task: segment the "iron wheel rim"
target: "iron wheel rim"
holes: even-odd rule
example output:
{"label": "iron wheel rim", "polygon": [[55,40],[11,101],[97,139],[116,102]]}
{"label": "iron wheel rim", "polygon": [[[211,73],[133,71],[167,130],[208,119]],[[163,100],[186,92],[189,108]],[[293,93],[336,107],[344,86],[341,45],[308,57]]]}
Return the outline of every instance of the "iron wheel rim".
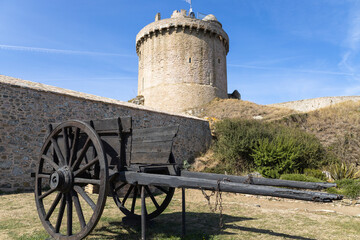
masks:
{"label": "iron wheel rim", "polygon": [[[65,122],[60,124],[49,134],[42,148],[39,162],[37,167],[35,183],[35,200],[40,220],[48,233],[56,239],[81,239],[85,237],[93,230],[100,218],[104,208],[107,196],[108,172],[106,157],[103,148],[102,143],[98,135],[91,126],[81,121],[74,120]],[[94,202],[84,190],[85,185],[90,184],[97,185],[99,189],[98,197]],[[82,208],[81,199],[87,203],[93,211],[90,217],[86,220]],[[56,193],[57,194],[50,206],[44,206],[44,199]],[[66,206],[66,235],[60,232],[62,226],[64,230],[63,222]],[[80,226],[79,232],[73,233],[76,215]],[[48,180],[51,189],[44,192],[42,184],[46,183]],[[89,149],[92,149],[93,158],[85,162]],[[50,219],[57,208],[58,214],[56,220],[56,224]],[[86,139],[82,148],[80,142]],[[49,207],[47,211],[44,208]]]}

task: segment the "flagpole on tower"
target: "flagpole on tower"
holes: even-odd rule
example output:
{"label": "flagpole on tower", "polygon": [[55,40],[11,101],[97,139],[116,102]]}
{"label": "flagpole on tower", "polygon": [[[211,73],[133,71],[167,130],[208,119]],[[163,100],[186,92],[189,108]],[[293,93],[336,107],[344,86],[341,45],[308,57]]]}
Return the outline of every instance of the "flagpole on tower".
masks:
{"label": "flagpole on tower", "polygon": [[186,2],[190,4],[190,8],[189,13],[192,13],[193,12],[192,5],[192,0],[185,0]]}

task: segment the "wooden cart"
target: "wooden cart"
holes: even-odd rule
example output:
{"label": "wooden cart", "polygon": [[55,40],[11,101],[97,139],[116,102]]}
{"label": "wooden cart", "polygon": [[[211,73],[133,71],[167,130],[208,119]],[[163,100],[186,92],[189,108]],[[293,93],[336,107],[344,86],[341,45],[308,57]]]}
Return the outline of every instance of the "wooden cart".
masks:
{"label": "wooden cart", "polygon": [[[302,183],[291,181],[201,173],[183,171],[175,161],[172,151],[172,146],[179,128],[179,125],[162,127],[138,129],[133,129],[131,116],[118,118],[88,121],[87,122],[75,120],[49,125],[49,134],[41,150],[40,157],[35,176],[35,200],[40,220],[47,231],[54,239],[82,239],[91,233],[102,215],[107,197],[111,195],[119,209],[129,218],[141,219],[142,235],[143,240],[145,235],[146,220],[154,218],[162,213],[171,201],[175,188],[183,188],[183,233],[185,229],[185,200],[184,189],[188,188],[271,196],[325,202],[342,199],[341,195],[278,188],[273,186],[313,189],[320,189],[335,186],[328,183]],[[85,188],[92,185],[96,189],[97,195],[86,193]]]}

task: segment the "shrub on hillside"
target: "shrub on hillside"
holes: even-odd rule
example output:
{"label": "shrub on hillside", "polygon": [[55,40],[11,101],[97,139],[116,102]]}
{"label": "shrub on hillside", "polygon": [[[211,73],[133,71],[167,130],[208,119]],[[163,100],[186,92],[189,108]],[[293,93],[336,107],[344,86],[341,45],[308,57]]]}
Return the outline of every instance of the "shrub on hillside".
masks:
{"label": "shrub on hillside", "polygon": [[254,162],[258,170],[264,177],[277,178],[286,173],[303,173],[305,168],[318,168],[323,164],[325,151],[319,141],[316,137],[301,130],[293,128],[290,128],[279,125],[275,132],[274,131],[271,138],[267,138],[259,139],[258,144],[254,145],[253,152],[251,155],[254,159]]}
{"label": "shrub on hillside", "polygon": [[347,197],[354,199],[360,197],[360,180],[358,179],[341,179],[343,180],[339,180],[335,181],[337,185],[337,188],[331,188],[327,189],[327,192],[331,193],[344,195]]}
{"label": "shrub on hillside", "polygon": [[213,144],[214,155],[221,163],[220,167],[229,173],[236,174],[248,171],[252,168],[256,167],[261,174],[267,177],[280,177],[281,174],[298,172],[302,173],[305,168],[316,168],[323,164],[324,158],[324,150],[319,141],[314,136],[297,129],[286,127],[277,123],[270,123],[253,120],[241,120],[226,120],[216,123],[216,133],[217,141]]}
{"label": "shrub on hillside", "polygon": [[219,160],[221,164],[217,167],[221,168],[231,174],[237,174],[248,171],[254,166],[254,162],[251,156],[252,150],[257,143],[259,139],[271,137],[271,125],[269,124],[258,121],[231,119],[226,119],[215,124],[215,134],[217,139],[212,147],[214,152],[214,157]]}
{"label": "shrub on hillside", "polygon": [[342,163],[338,162],[340,163],[336,163],[330,166],[330,169],[329,169],[331,177],[335,180],[350,179],[360,178],[360,171],[357,171],[355,165],[351,164]]}
{"label": "shrub on hillside", "polygon": [[323,180],[312,176],[309,176],[305,174],[284,174],[282,175],[281,175],[280,179],[285,180],[299,181],[308,182],[324,182]]}
{"label": "shrub on hillside", "polygon": [[328,179],[326,175],[327,174],[324,174],[321,170],[317,169],[312,169],[306,168],[308,169],[304,169],[304,175],[311,177],[313,177],[319,179],[323,181],[327,181]]}

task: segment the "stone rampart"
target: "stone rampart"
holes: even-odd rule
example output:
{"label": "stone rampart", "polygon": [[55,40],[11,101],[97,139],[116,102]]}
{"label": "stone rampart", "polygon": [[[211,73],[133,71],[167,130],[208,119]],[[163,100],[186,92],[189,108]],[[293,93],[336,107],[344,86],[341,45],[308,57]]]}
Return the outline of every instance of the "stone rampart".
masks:
{"label": "stone rampart", "polygon": [[275,107],[292,109],[301,112],[307,112],[331,106],[335,104],[347,101],[360,101],[360,96],[338,96],[336,97],[324,97],[309,99],[307,99],[296,101],[272,104],[268,105],[269,106]]}
{"label": "stone rampart", "polygon": [[18,189],[33,189],[33,179],[29,176],[35,170],[40,150],[47,134],[46,127],[49,123],[60,122],[71,119],[77,119],[81,120],[109,118],[129,115],[133,117],[133,128],[139,128],[180,124],[179,132],[175,140],[173,150],[177,163],[194,158],[199,152],[204,152],[210,143],[211,137],[208,122],[196,118],[180,115],[166,113],[124,102],[45,85],[8,77],[0,75],[0,191],[10,191]]}

